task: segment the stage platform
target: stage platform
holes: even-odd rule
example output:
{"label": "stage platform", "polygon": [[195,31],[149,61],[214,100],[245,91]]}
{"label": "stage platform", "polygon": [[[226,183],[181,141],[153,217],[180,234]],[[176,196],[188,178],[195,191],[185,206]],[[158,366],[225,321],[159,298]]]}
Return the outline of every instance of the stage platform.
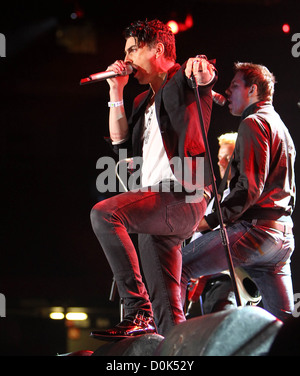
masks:
{"label": "stage platform", "polygon": [[62,355],[71,356],[111,356],[115,357],[130,356],[168,357],[231,356],[263,356],[300,355],[300,321],[293,317],[285,323],[282,322],[260,307],[252,306],[246,306],[193,318],[174,327],[165,337],[155,334],[144,335],[113,342],[104,343],[95,351],[84,350]]}

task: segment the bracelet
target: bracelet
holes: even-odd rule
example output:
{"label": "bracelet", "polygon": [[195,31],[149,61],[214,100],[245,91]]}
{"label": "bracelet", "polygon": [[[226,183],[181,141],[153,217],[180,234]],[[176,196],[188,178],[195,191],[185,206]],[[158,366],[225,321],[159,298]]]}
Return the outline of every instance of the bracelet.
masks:
{"label": "bracelet", "polygon": [[110,107],[110,108],[122,106],[124,103],[122,99],[121,101],[115,102],[108,102],[108,107]]}

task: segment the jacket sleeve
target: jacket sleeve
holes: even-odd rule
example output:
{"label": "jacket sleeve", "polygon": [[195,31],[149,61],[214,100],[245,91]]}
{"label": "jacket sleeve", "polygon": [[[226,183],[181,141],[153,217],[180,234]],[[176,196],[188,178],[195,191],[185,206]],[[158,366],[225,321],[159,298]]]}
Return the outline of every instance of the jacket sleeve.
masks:
{"label": "jacket sleeve", "polygon": [[[180,140],[184,142],[185,151],[184,156],[197,156],[205,153],[205,151],[195,96],[191,80],[186,77],[185,72],[186,63],[184,63],[165,87],[163,91],[163,103],[170,120],[173,129],[180,138],[184,132],[184,137]],[[200,99],[205,130],[207,133],[210,123],[212,104],[212,95],[211,90],[217,79],[217,71],[214,78],[207,86],[198,86],[198,90]]]}

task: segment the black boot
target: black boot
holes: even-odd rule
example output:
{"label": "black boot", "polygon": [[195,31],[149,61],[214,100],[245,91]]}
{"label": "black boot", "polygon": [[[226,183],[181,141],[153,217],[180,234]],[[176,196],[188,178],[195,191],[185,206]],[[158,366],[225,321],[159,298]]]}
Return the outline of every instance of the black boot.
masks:
{"label": "black boot", "polygon": [[144,311],[140,311],[133,317],[131,316],[125,317],[123,321],[118,324],[114,327],[110,329],[102,331],[95,331],[91,332],[90,336],[97,339],[104,340],[117,340],[147,334],[153,334],[157,333],[157,329],[153,318],[146,315]]}

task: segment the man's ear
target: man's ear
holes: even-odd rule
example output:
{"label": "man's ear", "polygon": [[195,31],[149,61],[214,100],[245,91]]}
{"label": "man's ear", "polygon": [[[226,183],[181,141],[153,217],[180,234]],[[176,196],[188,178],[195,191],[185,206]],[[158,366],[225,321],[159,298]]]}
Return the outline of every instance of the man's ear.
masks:
{"label": "man's ear", "polygon": [[156,48],[156,58],[160,57],[164,54],[165,50],[164,44],[162,43],[157,43]]}
{"label": "man's ear", "polygon": [[252,97],[257,96],[258,96],[258,89],[256,84],[252,84],[249,89],[248,94],[248,95]]}

